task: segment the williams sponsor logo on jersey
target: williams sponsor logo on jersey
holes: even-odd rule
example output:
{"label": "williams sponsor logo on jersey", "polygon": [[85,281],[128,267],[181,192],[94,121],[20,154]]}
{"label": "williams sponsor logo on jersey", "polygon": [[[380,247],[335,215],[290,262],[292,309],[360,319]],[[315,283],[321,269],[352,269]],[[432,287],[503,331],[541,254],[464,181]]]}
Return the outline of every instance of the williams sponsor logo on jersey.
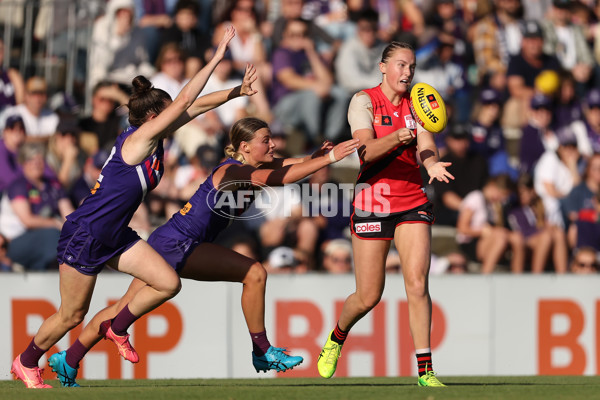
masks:
{"label": "williams sponsor logo on jersey", "polygon": [[381,232],[381,222],[369,222],[365,223],[359,223],[354,225],[354,229],[356,233],[370,233]]}

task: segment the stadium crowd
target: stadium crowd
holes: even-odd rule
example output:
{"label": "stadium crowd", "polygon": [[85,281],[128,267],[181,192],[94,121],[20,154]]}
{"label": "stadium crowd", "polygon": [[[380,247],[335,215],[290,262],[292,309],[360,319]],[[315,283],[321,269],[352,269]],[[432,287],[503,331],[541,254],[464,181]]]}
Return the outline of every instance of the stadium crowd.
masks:
{"label": "stadium crowd", "polygon": [[[144,238],[181,208],[222,158],[232,123],[245,116],[256,116],[270,123],[278,156],[301,156],[317,150],[324,139],[336,142],[350,138],[346,112],[352,94],[380,83],[379,63],[384,46],[392,40],[408,42],[417,50],[417,68],[413,82],[428,82],[440,92],[450,112],[447,130],[436,136],[443,161],[450,161],[455,181],[424,184],[436,211],[436,226],[447,227],[452,238],[432,256],[432,273],[490,273],[500,271],[516,273],[597,273],[600,261],[600,1],[596,0],[191,0],[100,0],[101,11],[80,49],[86,52],[90,66],[76,73],[76,90],[71,98],[40,76],[22,76],[15,67],[0,70],[0,270],[4,271],[56,269],[56,242],[65,216],[79,205],[97,180],[117,135],[127,126],[126,105],[133,77],[142,74],[174,98],[190,77],[204,65],[229,24],[237,31],[228,53],[208,81],[203,94],[238,85],[248,62],[259,70],[258,95],[237,99],[202,115],[178,131],[166,148],[164,178],[136,213],[132,225]],[[332,192],[330,183],[354,183],[357,167],[343,174],[326,167],[307,179],[300,192],[278,189],[280,203],[263,215],[235,221],[216,241],[263,262],[270,273],[349,272],[353,269],[347,213],[326,214],[327,209],[347,210],[351,200],[345,191]],[[50,34],[42,7],[37,14],[36,36],[40,42]],[[393,251],[388,258],[388,270],[395,273],[402,267]],[[91,91],[90,113],[83,113],[86,88]],[[301,199],[318,197],[319,205],[308,207]],[[0,40],[0,66],[6,52]]]}

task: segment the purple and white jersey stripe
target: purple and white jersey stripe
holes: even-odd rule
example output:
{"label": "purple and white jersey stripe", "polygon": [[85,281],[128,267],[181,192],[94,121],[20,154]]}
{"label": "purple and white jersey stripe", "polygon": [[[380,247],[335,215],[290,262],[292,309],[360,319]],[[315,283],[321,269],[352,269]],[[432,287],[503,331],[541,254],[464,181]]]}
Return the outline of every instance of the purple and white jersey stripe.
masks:
{"label": "purple and white jersey stripe", "polygon": [[129,165],[123,160],[121,150],[126,139],[138,129],[134,125],[124,131],[117,139],[109,157],[103,167],[99,178],[95,186],[78,209],[67,217],[68,220],[85,227],[92,236],[103,244],[112,247],[118,247],[125,232],[124,228],[128,226],[133,215],[143,200],[146,194],[157,186],[164,172],[163,159],[164,152],[162,141],[159,141],[156,151],[140,163],[135,165]]}

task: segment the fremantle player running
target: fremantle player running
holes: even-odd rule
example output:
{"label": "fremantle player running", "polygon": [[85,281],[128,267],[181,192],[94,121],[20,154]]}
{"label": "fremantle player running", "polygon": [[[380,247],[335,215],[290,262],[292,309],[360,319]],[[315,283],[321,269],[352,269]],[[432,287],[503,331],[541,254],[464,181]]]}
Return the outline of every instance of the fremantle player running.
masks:
{"label": "fremantle player running", "polygon": [[[294,367],[303,361],[302,357],[287,355],[284,349],[271,346],[266,334],[264,321],[266,272],[261,263],[211,242],[229,225],[233,217],[241,214],[245,209],[232,209],[222,196],[237,198],[236,192],[258,186],[279,186],[299,180],[330,164],[347,156],[356,150],[358,139],[346,141],[334,147],[328,142],[313,155],[303,158],[273,159],[274,144],[267,123],[257,118],[244,118],[234,124],[230,132],[231,145],[226,148],[227,159],[216,167],[184,207],[165,224],[154,231],[147,242],[161,255],[181,277],[201,281],[218,281],[241,282],[243,286],[241,304],[253,345],[252,362],[257,372],[270,370],[285,371]],[[63,386],[79,386],[75,381],[80,360],[85,355],[76,349],[80,346],[89,349],[102,338],[97,329],[99,323],[112,317],[144,287],[145,283],[135,278],[124,297],[117,303],[99,312],[83,331],[78,340],[67,350],[51,356],[53,367]],[[134,350],[130,347],[131,353],[122,354],[128,360],[136,362],[138,358]],[[246,209],[251,202],[245,202]]]}
{"label": "fremantle player running", "polygon": [[[112,322],[104,325],[104,335],[118,346],[121,353],[130,347],[126,330],[135,320],[177,294],[182,286],[179,277],[166,261],[131,229],[127,226],[147,192],[157,187],[163,171],[163,139],[193,118],[235,97],[254,94],[251,84],[256,78],[256,69],[248,65],[242,85],[234,89],[217,92],[197,98],[217,64],[222,60],[229,42],[236,34],[233,28],[227,30],[212,60],[191,79],[174,101],[166,92],[152,87],[146,78],[139,76],[133,80],[133,93],[128,103],[130,127],[119,136],[95,186],[79,208],[68,216],[61,232],[58,247],[61,304],[57,313],[45,320],[25,351],[17,356],[10,370],[30,388],[52,388],[43,382],[38,364],[40,357],[68,332],[82,321],[88,310],[97,275],[105,265],[129,274],[143,282],[142,288],[132,296]],[[85,353],[86,349],[79,344],[76,351]]]}
{"label": "fremantle player running", "polygon": [[[444,386],[436,377],[432,368],[430,344],[431,318],[431,301],[428,289],[428,277],[430,262],[431,225],[434,220],[432,208],[423,190],[417,155],[430,176],[430,183],[435,179],[446,182],[454,177],[445,170],[451,163],[440,162],[432,134],[414,122],[409,107],[409,90],[415,67],[415,55],[411,47],[403,43],[393,42],[384,49],[379,67],[383,75],[380,86],[358,92],[351,100],[348,117],[353,137],[360,140],[358,151],[361,163],[353,205],[354,211],[351,220],[352,241],[356,281],[356,291],[347,298],[336,326],[328,338],[319,356],[318,369],[321,376],[329,378],[334,374],[343,344],[350,329],[378,303],[382,295],[385,281],[385,262],[390,246],[390,241],[394,240],[400,259],[409,309],[409,322],[418,364],[418,386]],[[367,188],[360,191],[359,184],[368,184]]]}

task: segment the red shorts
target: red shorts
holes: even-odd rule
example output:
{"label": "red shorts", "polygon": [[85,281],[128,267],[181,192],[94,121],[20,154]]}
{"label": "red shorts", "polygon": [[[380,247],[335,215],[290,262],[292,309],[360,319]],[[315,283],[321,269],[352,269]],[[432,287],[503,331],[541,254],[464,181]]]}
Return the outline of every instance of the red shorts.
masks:
{"label": "red shorts", "polygon": [[408,223],[424,223],[430,225],[434,224],[435,218],[433,211],[433,205],[429,202],[418,207],[405,211],[388,214],[384,216],[379,216],[375,213],[363,214],[367,213],[363,211],[359,217],[356,211],[352,214],[350,222],[351,233],[361,239],[393,240],[396,227],[401,224]]}

